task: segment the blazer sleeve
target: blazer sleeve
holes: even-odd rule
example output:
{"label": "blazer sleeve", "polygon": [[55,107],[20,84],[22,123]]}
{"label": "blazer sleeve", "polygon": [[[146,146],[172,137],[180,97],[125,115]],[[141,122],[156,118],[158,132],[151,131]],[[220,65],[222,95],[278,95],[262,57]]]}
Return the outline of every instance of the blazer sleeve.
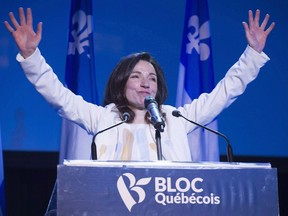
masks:
{"label": "blazer sleeve", "polygon": [[[198,99],[194,99],[191,103],[178,108],[181,113],[188,118],[197,122],[205,125],[213,121],[223,110],[229,106],[242,94],[243,94],[248,84],[255,80],[259,73],[260,68],[264,66],[266,62],[270,60],[268,56],[264,53],[259,53],[253,49],[248,45],[244,52],[240,57],[238,61],[229,69],[225,76],[216,86],[210,93],[204,93],[200,95]],[[188,132],[194,129],[196,127],[190,126],[192,125],[187,123],[186,127]]]}
{"label": "blazer sleeve", "polygon": [[76,95],[62,84],[50,66],[46,62],[44,58],[41,54],[39,49],[35,49],[37,50],[29,57],[24,59],[19,53],[16,58],[20,64],[26,76],[29,81],[35,88],[44,98],[58,113],[62,117],[72,121],[84,128],[87,132],[92,134],[97,126],[97,122],[103,108],[99,106],[86,102],[80,95]]}

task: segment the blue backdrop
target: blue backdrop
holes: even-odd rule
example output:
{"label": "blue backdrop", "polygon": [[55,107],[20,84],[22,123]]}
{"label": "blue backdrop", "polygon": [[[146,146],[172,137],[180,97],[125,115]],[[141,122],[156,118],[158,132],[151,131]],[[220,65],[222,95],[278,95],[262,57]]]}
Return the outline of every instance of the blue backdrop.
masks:
{"label": "blue backdrop", "polygon": [[[288,2],[283,0],[251,0],[208,0],[210,17],[210,22],[215,78],[216,82],[222,78],[230,66],[235,63],[246,46],[246,42],[241,21],[247,21],[248,10],[261,9],[261,21],[265,13],[270,13],[272,20],[276,22],[276,26],[269,39],[265,49],[271,60],[262,70],[259,77],[249,86],[243,96],[238,99],[234,104],[220,115],[218,119],[219,130],[228,136],[233,146],[235,155],[282,156],[288,156],[288,140],[287,135],[288,123],[288,88],[287,59],[288,45],[287,40]],[[103,1],[93,0],[94,27],[95,31],[94,40],[97,84],[99,101],[102,101],[104,88],[111,70],[121,57],[132,52],[147,51],[153,54],[158,60],[166,73],[169,89],[169,97],[166,103],[175,105],[178,73],[185,7],[185,0],[148,0],[144,1],[126,0],[119,1],[109,0]],[[4,150],[58,151],[60,142],[61,120],[27,81],[15,59],[17,49],[9,33],[2,24],[0,28],[0,120],[2,127],[2,142]],[[70,1],[2,0],[0,4],[0,18],[1,22],[8,19],[8,11],[18,12],[18,6],[31,7],[34,15],[34,26],[39,21],[43,22],[43,36],[40,46],[41,51],[50,65],[52,66],[62,82],[64,82],[65,65],[68,39],[68,22],[70,7]],[[225,142],[220,139],[221,153],[225,152]]]}

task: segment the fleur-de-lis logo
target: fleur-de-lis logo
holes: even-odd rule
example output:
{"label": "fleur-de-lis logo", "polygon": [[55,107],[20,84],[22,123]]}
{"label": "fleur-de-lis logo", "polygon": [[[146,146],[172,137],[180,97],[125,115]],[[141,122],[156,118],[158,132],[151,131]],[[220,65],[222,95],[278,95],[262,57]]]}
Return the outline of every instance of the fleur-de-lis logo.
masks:
{"label": "fleur-de-lis logo", "polygon": [[194,15],[190,17],[188,24],[188,28],[193,28],[194,32],[192,34],[191,30],[187,35],[189,41],[186,46],[186,52],[187,54],[191,54],[194,48],[196,50],[199,55],[200,53],[200,61],[204,61],[208,59],[210,55],[210,49],[208,45],[202,41],[202,40],[206,39],[210,37],[209,25],[209,21],[207,21],[200,26],[200,29],[199,26],[199,17],[195,15]]}
{"label": "fleur-de-lis logo", "polygon": [[[129,173],[125,173],[118,178],[117,185],[118,191],[124,203],[129,211],[131,212],[132,207],[136,204],[138,204],[144,201],[146,194],[142,187],[139,186],[143,186],[146,185],[151,181],[151,177],[147,178],[144,178],[140,179],[136,182],[135,176],[133,174]],[[131,194],[131,191],[133,191],[137,193],[138,197],[138,201],[135,200]],[[123,177],[127,177],[129,181],[129,186],[126,185]]]}
{"label": "fleur-de-lis logo", "polygon": [[[74,55],[76,50],[78,51],[79,55],[81,55],[84,51],[85,53],[84,47],[87,46],[89,47],[89,38],[88,40],[89,34],[93,33],[92,32],[92,16],[90,15],[87,16],[84,11],[80,10],[79,10],[74,13],[74,14],[72,18],[72,24],[74,27],[70,34],[71,34],[74,40],[73,42],[69,42],[68,51],[68,55]],[[87,53],[88,58],[90,58],[89,54]]]}

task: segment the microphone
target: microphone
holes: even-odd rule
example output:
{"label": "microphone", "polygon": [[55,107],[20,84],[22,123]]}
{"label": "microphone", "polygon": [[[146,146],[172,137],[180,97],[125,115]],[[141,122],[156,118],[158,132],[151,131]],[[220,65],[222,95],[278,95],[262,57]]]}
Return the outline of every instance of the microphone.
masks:
{"label": "microphone", "polygon": [[95,139],[97,135],[106,131],[122,124],[128,121],[129,121],[130,117],[130,114],[128,112],[124,112],[123,115],[123,121],[120,122],[116,124],[104,129],[99,131],[94,135],[92,139],[91,150],[92,160],[97,160],[97,150],[96,146]]}
{"label": "microphone", "polygon": [[159,130],[161,132],[165,131],[164,130],[165,124],[161,116],[158,108],[158,104],[155,99],[151,96],[146,96],[144,102],[145,108],[147,109],[149,113],[151,118],[151,122],[155,129]]}
{"label": "microphone", "polygon": [[225,139],[225,140],[227,144],[227,158],[228,162],[233,162],[233,154],[232,147],[229,140],[228,139],[225,135],[217,131],[211,129],[200,124],[188,119],[182,115],[181,115],[180,111],[176,110],[175,109],[172,113],[173,116],[177,117],[181,117],[190,122],[191,123],[192,123],[213,133],[218,135]]}

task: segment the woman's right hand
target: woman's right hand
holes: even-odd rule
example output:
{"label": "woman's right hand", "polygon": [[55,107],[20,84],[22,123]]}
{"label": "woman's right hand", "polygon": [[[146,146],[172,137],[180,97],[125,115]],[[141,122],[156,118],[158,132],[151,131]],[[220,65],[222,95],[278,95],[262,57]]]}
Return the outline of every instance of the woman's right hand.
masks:
{"label": "woman's right hand", "polygon": [[4,24],[8,30],[12,35],[18,48],[21,55],[25,58],[26,58],[33,54],[40,42],[42,33],[42,22],[39,22],[37,26],[37,31],[35,34],[33,27],[33,23],[32,10],[29,8],[27,8],[26,17],[24,11],[22,7],[21,8],[20,6],[19,11],[20,25],[19,23],[12,12],[9,13],[10,20],[14,27],[14,28],[10,25],[8,21],[4,21]]}

